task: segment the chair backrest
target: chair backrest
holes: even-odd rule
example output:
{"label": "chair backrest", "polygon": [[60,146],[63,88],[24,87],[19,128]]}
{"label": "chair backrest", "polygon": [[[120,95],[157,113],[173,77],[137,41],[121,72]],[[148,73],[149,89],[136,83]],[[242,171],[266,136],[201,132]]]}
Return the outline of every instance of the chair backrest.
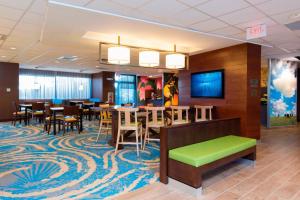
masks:
{"label": "chair backrest", "polygon": [[[151,123],[155,125],[163,126],[164,124],[164,113],[165,107],[153,107],[149,106],[151,107],[145,107],[147,113],[146,116],[146,122],[147,124]],[[152,116],[150,119],[150,115]]]}
{"label": "chair backrest", "polygon": [[[204,106],[196,105],[194,106],[196,110],[195,115],[195,120],[196,122],[203,121],[212,120],[212,112],[213,106]],[[207,110],[208,112],[208,118],[207,115]]]}
{"label": "chair backrest", "polygon": [[64,106],[64,110],[63,112],[64,116],[78,116],[80,115],[80,111],[78,106]]}
{"label": "chair backrest", "polygon": [[52,115],[52,111],[50,110],[50,106],[45,106],[45,116],[47,117],[51,117]]}
{"label": "chair backrest", "polygon": [[[178,124],[183,123],[187,123],[189,120],[189,111],[190,107],[188,106],[170,106],[170,107],[172,110],[172,125],[175,121]],[[176,118],[177,115],[177,120]]]}
{"label": "chair backrest", "polygon": [[13,112],[18,112],[20,110],[17,102],[15,101],[13,101],[12,104]]}
{"label": "chair backrest", "polygon": [[38,103],[34,102],[36,103],[32,103],[32,110],[35,111],[44,111],[45,109],[45,104],[43,103]]}
{"label": "chair backrest", "polygon": [[118,117],[119,125],[120,128],[125,127],[137,126],[138,125],[137,116],[137,111],[140,109],[136,108],[124,107],[119,107],[121,108],[117,108],[118,113]]}

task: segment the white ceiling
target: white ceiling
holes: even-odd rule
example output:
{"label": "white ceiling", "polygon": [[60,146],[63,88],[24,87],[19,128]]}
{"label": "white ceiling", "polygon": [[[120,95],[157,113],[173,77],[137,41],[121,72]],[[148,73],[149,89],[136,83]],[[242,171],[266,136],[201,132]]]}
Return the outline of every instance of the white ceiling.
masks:
{"label": "white ceiling", "polygon": [[[189,53],[202,52],[246,42],[245,29],[250,26],[265,23],[267,27],[268,35],[264,38],[248,41],[273,46],[273,48],[263,47],[263,57],[289,57],[300,54],[300,31],[291,31],[284,25],[300,20],[300,0],[159,0],[58,0],[54,1],[40,0],[0,0],[0,34],[7,36],[6,40],[0,40],[0,61],[19,62],[25,68],[37,67],[41,69],[51,69],[69,71],[97,72],[104,69],[117,71],[139,71],[143,73],[152,73],[158,71],[145,68],[130,68],[126,70],[122,67],[102,66],[98,69],[98,41],[116,42],[117,35],[121,35],[121,43],[168,50],[172,50],[172,46],[176,43],[179,51]],[[79,57],[78,61],[57,63],[56,58],[64,55],[75,55]],[[96,37],[92,39],[82,37],[89,32],[95,33]]]}

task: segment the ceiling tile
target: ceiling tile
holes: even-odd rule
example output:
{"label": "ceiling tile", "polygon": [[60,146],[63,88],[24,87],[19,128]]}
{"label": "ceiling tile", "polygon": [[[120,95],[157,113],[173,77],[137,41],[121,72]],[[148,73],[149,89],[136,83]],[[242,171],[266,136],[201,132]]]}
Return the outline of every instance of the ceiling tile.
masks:
{"label": "ceiling tile", "polygon": [[79,6],[83,6],[87,4],[90,0],[56,0],[56,1],[67,4],[75,5]]}
{"label": "ceiling tile", "polygon": [[268,33],[268,35],[286,35],[292,32],[286,27],[281,25],[276,25],[268,27],[267,31]]}
{"label": "ceiling tile", "polygon": [[294,17],[292,16],[299,15],[300,11],[300,9],[298,9],[296,10],[290,11],[283,13],[275,15],[270,16],[279,23],[282,24],[287,24],[298,21],[299,19],[300,21],[300,17]]}
{"label": "ceiling tile", "polygon": [[271,1],[269,0],[245,0],[248,2],[255,5],[255,4],[259,4],[267,1]]}
{"label": "ceiling tile", "polygon": [[257,25],[263,24],[267,25],[267,28],[271,26],[277,25],[276,24],[276,22],[270,18],[266,17],[264,18],[263,18],[251,21],[248,22],[235,25],[235,26],[244,30],[246,30],[246,28]]}
{"label": "ceiling tile", "polygon": [[26,23],[38,25],[41,25],[43,23],[44,17],[43,15],[37,14],[33,12],[27,12],[23,17],[21,21],[21,23],[25,22]]}
{"label": "ceiling tile", "polygon": [[273,0],[257,5],[257,7],[268,15],[271,15],[280,13],[285,12],[291,10],[300,9],[300,1],[298,0],[287,0],[289,1],[283,0]]}
{"label": "ceiling tile", "polygon": [[121,0],[112,0],[112,1],[131,8],[136,8],[141,6],[149,1],[150,0],[125,0],[127,1]]}
{"label": "ceiling tile", "polygon": [[86,7],[97,10],[108,12],[112,13],[117,14],[123,15],[131,9],[129,7],[125,7],[117,3],[111,2],[113,1],[105,0],[96,0],[98,1],[93,1],[89,4]]}
{"label": "ceiling tile", "polygon": [[2,18],[0,18],[0,26],[2,27],[9,28],[13,28],[15,26],[16,22],[16,21],[6,19]]}
{"label": "ceiling tile", "polygon": [[234,12],[226,15],[224,15],[220,17],[219,18],[228,23],[234,25],[242,23],[247,22],[258,19],[264,18],[265,16],[264,14],[260,12],[256,9],[252,7],[250,7],[240,10]]}
{"label": "ceiling tile", "polygon": [[188,8],[188,9],[181,11],[180,12],[175,14],[170,18],[172,23],[185,26],[193,24],[202,21],[207,20],[211,17],[193,8]]}
{"label": "ceiling tile", "polygon": [[228,25],[219,20],[215,19],[209,19],[211,20],[207,20],[203,22],[197,23],[192,25],[191,28],[193,28],[197,30],[207,32],[222,28],[227,27],[225,26],[229,26]]}
{"label": "ceiling tile", "polygon": [[193,6],[194,6],[204,3],[208,2],[210,0],[177,0],[177,1],[182,3],[186,5]]}
{"label": "ceiling tile", "polygon": [[231,26],[228,27],[219,29],[212,31],[212,33],[218,34],[226,36],[234,35],[237,34],[242,33],[242,30],[239,29]]}
{"label": "ceiling tile", "polygon": [[5,27],[1,27],[1,24],[0,26],[0,35],[5,35],[10,34],[8,33],[12,30],[10,29]]}
{"label": "ceiling tile", "polygon": [[139,9],[143,11],[146,11],[156,16],[161,17],[168,17],[172,15],[188,8],[187,6],[180,3],[176,1],[172,0],[163,0],[165,1],[157,0],[153,0],[148,3],[144,5],[140,8]]}
{"label": "ceiling tile", "polygon": [[295,50],[299,50],[300,48],[300,38],[297,39],[299,40],[294,40],[291,42],[287,42],[278,46],[281,48],[283,48],[291,51]]}
{"label": "ceiling tile", "polygon": [[37,13],[42,15],[45,14],[46,9],[48,5],[46,4],[48,4],[47,1],[43,0],[35,0],[35,1],[32,5],[30,9],[30,11]]}
{"label": "ceiling tile", "polygon": [[7,6],[12,8],[23,9],[23,10],[27,9],[29,5],[30,5],[33,0],[0,0],[0,5],[2,5]]}
{"label": "ceiling tile", "polygon": [[198,9],[210,15],[214,16],[218,16],[223,15],[230,12],[244,8],[251,6],[243,0],[225,0],[227,1],[221,0],[211,0],[206,3],[197,6]]}
{"label": "ceiling tile", "polygon": [[0,6],[0,18],[2,18],[14,20],[19,20],[23,13],[23,11],[21,10],[11,8],[3,6]]}

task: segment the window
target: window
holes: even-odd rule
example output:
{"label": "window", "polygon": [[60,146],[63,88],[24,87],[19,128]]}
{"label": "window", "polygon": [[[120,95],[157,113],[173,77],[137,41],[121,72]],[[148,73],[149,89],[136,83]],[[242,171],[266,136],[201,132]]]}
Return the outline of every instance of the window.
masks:
{"label": "window", "polygon": [[19,95],[20,99],[89,99],[91,96],[91,76],[87,74],[68,73],[62,72],[39,71],[37,70],[27,70],[21,69],[19,79]]}
{"label": "window", "polygon": [[134,75],[116,75],[116,79],[115,77],[116,83],[115,82],[116,92],[116,104],[119,105],[129,103],[136,103],[136,76]]}

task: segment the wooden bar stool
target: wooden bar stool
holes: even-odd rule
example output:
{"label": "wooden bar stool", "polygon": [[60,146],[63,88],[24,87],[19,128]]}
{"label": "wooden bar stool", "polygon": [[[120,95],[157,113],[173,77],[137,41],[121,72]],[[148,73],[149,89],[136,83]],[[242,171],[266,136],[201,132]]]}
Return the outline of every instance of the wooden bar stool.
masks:
{"label": "wooden bar stool", "polygon": [[[115,153],[117,153],[119,143],[120,144],[132,144],[136,145],[137,153],[138,156],[139,154],[139,146],[140,144],[142,149],[142,123],[138,122],[137,117],[137,113],[139,109],[137,108],[122,107],[117,109],[118,113],[118,129],[117,140],[116,144]],[[134,142],[124,142],[123,137],[123,133],[127,131],[134,131],[135,133],[136,141]],[[139,141],[139,136],[140,138],[141,141]]]}
{"label": "wooden bar stool", "polygon": [[[146,111],[146,128],[144,140],[143,150],[144,150],[147,142],[152,141],[160,141],[160,139],[152,138],[150,138],[149,129],[152,128],[158,128],[163,127],[165,126],[164,113],[165,107],[145,107]],[[152,116],[151,118],[149,117]]]}
{"label": "wooden bar stool", "polygon": [[[213,106],[202,106],[196,105],[194,106],[196,110],[195,115],[195,122],[205,121],[210,120],[212,120],[212,112]],[[208,118],[207,115],[207,110],[208,112]],[[200,112],[199,111],[200,109]],[[200,114],[200,117],[199,115]]]}
{"label": "wooden bar stool", "polygon": [[[103,105],[99,105],[100,109],[100,125],[98,135],[96,141],[98,141],[102,130],[106,130],[106,138],[107,138],[109,130],[111,129],[110,127],[112,124],[112,118],[111,114],[109,110],[109,104],[101,104]],[[105,128],[104,126],[105,124]]]}
{"label": "wooden bar stool", "polygon": [[174,125],[189,123],[189,111],[190,107],[188,106],[172,106],[170,107],[172,111],[172,113],[171,124]]}

